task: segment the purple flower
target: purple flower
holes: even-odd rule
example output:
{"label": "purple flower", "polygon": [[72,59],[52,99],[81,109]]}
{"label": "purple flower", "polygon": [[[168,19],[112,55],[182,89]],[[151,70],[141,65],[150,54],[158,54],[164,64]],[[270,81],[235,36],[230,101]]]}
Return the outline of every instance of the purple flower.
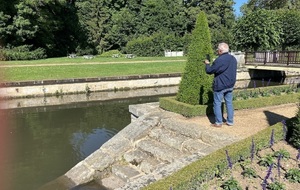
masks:
{"label": "purple flower", "polygon": [[262,186],[263,190],[267,190],[266,189],[268,183],[267,180],[268,180],[272,172],[273,164],[273,162],[269,167],[266,175],[262,183]]}
{"label": "purple flower", "polygon": [[280,163],[282,156],[280,153],[277,158],[277,162],[278,176],[280,180],[280,170],[281,164]]}
{"label": "purple flower", "polygon": [[253,138],[252,139],[251,152],[251,164],[253,162],[255,149],[255,144]]}
{"label": "purple flower", "polygon": [[299,161],[300,157],[300,147],[298,150],[298,153],[296,157],[296,160]]}
{"label": "purple flower", "polygon": [[228,164],[228,166],[231,170],[232,168],[232,163],[230,158],[228,154],[228,152],[229,151],[225,150]]}
{"label": "purple flower", "polygon": [[272,131],[270,139],[270,144],[269,142],[271,148],[274,144],[274,129],[272,129]]}

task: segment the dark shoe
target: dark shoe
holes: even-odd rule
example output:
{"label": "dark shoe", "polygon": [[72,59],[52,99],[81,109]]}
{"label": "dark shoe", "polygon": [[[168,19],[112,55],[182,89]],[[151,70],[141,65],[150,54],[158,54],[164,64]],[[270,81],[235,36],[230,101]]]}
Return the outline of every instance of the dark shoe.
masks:
{"label": "dark shoe", "polygon": [[218,124],[215,123],[210,125],[212,127],[221,128],[222,126],[222,124]]}

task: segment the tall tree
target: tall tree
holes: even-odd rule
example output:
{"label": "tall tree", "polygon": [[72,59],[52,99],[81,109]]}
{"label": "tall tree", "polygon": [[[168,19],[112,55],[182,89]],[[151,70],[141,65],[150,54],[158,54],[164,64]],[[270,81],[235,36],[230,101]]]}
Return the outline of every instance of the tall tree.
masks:
{"label": "tall tree", "polygon": [[36,22],[38,18],[38,13],[33,8],[33,7],[26,3],[22,2],[20,2],[20,3],[16,5],[17,13],[14,17],[13,19],[13,23],[16,40],[14,45],[24,43],[26,41],[30,41],[35,37],[37,32],[39,28],[38,24]]}
{"label": "tall tree", "polygon": [[274,10],[283,8],[290,9],[300,9],[300,0],[248,0],[248,3],[244,4],[241,8],[241,10],[244,15],[256,10],[257,9],[261,9]]}
{"label": "tall tree", "polygon": [[205,104],[212,102],[212,97],[211,99],[212,91],[211,87],[212,83],[212,77],[206,74],[205,69],[204,61],[206,57],[206,54],[212,55],[213,53],[211,42],[211,38],[206,15],[202,10],[197,19],[196,23],[195,28],[192,32],[192,38],[191,42],[189,46],[189,51],[187,61],[183,75],[179,86],[179,90],[177,94],[176,99],[181,102],[187,103],[192,105]]}
{"label": "tall tree", "polygon": [[297,10],[291,9],[283,9],[278,11],[280,24],[282,26],[281,41],[281,48],[282,50],[291,49],[299,49],[300,47],[300,12]]}
{"label": "tall tree", "polygon": [[211,31],[212,43],[217,44],[222,41],[226,41],[227,43],[231,44],[233,39],[230,31],[234,24],[235,18],[233,9],[234,1],[232,0],[184,0],[184,4],[187,9],[187,14],[188,30],[191,31],[195,25],[196,16],[200,11],[204,11],[207,16],[209,26]]}
{"label": "tall tree", "polygon": [[1,47],[5,47],[6,43],[14,39],[13,32],[12,24],[13,20],[13,16],[16,15],[17,11],[15,8],[15,5],[20,1],[18,0],[13,0],[9,1],[5,0],[0,0],[0,45]]}
{"label": "tall tree", "polygon": [[282,34],[282,29],[278,18],[275,11],[271,11],[262,9],[259,9],[255,11],[244,16],[238,20],[233,30],[235,40],[235,44],[239,49],[244,50],[252,50],[256,51],[260,49],[269,50],[276,49],[281,41],[280,35]]}
{"label": "tall tree", "polygon": [[52,57],[59,56],[65,56],[70,51],[75,51],[77,40],[73,40],[77,38],[79,29],[77,24],[78,20],[76,16],[76,12],[73,1],[69,0],[46,0],[42,1],[38,0],[20,0],[18,1],[12,1],[13,5],[6,6],[4,10],[8,10],[0,20],[0,30],[1,40],[4,41],[3,46],[8,46],[6,45],[15,46],[28,45],[33,46],[33,49],[38,48],[42,48],[46,50],[48,56]]}

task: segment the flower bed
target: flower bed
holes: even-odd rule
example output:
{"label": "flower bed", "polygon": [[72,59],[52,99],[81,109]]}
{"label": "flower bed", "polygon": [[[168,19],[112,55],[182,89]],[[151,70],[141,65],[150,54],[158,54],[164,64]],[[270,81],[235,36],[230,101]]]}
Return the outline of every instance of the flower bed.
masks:
{"label": "flower bed", "polygon": [[[291,146],[284,141],[279,141],[270,148],[263,149],[256,153],[253,159],[248,159],[234,164],[232,168],[226,174],[221,176],[201,185],[201,189],[233,189],[233,187],[239,187],[242,189],[276,189],[280,190],[287,189],[293,190],[294,189],[299,189],[300,185],[299,152],[297,149]],[[238,183],[234,184],[234,179]],[[278,157],[281,152],[281,158]]]}
{"label": "flower bed", "polygon": [[238,187],[242,189],[271,189],[284,190],[282,189],[290,190],[299,189],[300,187],[299,150],[291,146],[284,141],[279,141],[271,147],[258,151],[252,159],[250,158],[239,162],[234,164],[230,170],[223,175],[216,178],[206,183],[202,184],[200,189],[238,189]]}

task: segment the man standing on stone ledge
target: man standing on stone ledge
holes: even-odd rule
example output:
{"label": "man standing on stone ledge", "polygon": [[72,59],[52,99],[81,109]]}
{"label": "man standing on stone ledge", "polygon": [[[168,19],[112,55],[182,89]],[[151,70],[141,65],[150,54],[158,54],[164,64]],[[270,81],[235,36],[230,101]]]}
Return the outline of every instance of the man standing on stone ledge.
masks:
{"label": "man standing on stone ledge", "polygon": [[233,126],[234,122],[233,118],[234,114],[234,110],[232,101],[233,99],[233,88],[235,84],[236,80],[237,66],[237,61],[234,56],[229,54],[229,48],[228,44],[224,43],[220,43],[218,46],[217,52],[219,56],[214,61],[211,66],[209,60],[206,59],[204,62],[206,65],[206,74],[214,74],[213,89],[214,99],[213,106],[215,118],[215,123],[211,124],[212,127],[222,127],[223,121],[223,114],[221,109],[223,98],[225,102],[227,113],[227,119],[225,124],[229,126]]}

